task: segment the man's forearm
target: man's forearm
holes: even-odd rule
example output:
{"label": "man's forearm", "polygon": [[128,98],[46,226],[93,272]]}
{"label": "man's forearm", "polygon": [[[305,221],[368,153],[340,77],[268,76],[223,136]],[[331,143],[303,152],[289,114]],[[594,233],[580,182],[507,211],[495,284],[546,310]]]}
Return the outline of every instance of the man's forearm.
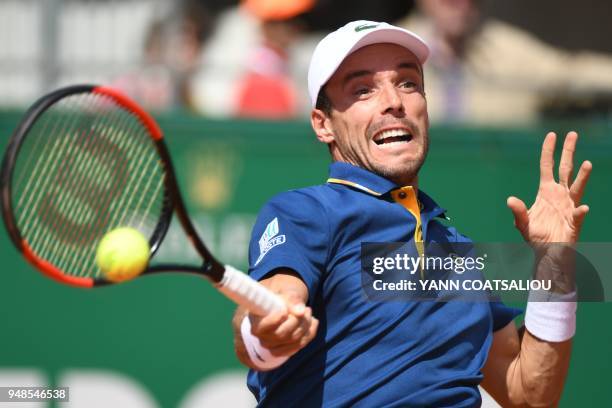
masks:
{"label": "man's forearm", "polygon": [[557,405],[561,396],[568,369],[572,345],[571,339],[563,342],[549,342],[539,339],[527,330],[521,330],[523,336],[519,336],[515,324],[511,323],[494,333],[493,341],[486,364],[482,370],[484,377],[482,384],[483,388],[503,407],[549,407]]}
{"label": "man's forearm", "polygon": [[[520,350],[508,372],[511,389],[518,390],[527,406],[553,406],[559,403],[569,366],[572,346],[572,340],[575,330],[575,314],[574,251],[571,246],[555,244],[540,247],[534,279],[548,280],[553,283],[555,292],[537,292],[531,293],[526,311],[525,322],[526,329],[520,341]],[[541,300],[551,300],[546,302]]]}
{"label": "man's forearm", "polygon": [[569,366],[572,346],[572,339],[562,342],[550,342],[539,339],[526,329],[521,342],[521,350],[512,363],[507,373],[508,377],[509,391],[512,400],[516,402],[522,402],[518,405],[525,405],[535,407],[548,407],[557,405],[561,397]]}

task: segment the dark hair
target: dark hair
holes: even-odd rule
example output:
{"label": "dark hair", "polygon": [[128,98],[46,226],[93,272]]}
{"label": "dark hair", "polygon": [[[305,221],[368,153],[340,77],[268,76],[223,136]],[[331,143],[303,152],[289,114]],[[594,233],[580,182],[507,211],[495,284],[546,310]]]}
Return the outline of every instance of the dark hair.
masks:
{"label": "dark hair", "polygon": [[331,115],[332,105],[331,101],[326,93],[325,86],[323,86],[319,92],[315,106],[315,108],[320,110],[324,112],[327,116]]}

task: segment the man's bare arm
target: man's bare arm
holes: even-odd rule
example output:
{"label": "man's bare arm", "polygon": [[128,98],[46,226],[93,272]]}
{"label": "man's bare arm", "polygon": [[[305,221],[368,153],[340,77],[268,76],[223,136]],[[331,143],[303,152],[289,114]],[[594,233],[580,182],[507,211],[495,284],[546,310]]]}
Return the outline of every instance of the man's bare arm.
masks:
{"label": "man's bare arm", "polygon": [[560,400],[569,365],[572,345],[572,340],[557,343],[544,341],[539,339],[525,329],[521,340],[515,325],[511,322],[504,328],[495,332],[488,359],[483,369],[484,378],[481,385],[494,399],[504,407],[547,407],[556,406]]}
{"label": "man's bare arm", "polygon": [[[512,196],[508,200],[508,206],[513,212],[515,225],[525,240],[534,246],[540,254],[536,267],[536,274],[540,276],[554,276],[556,295],[570,292],[574,287],[573,270],[571,258],[572,251],[568,251],[578,240],[583,221],[589,209],[581,200],[592,169],[591,163],[586,161],[581,164],[577,175],[573,180],[574,154],[578,137],[577,132],[570,132],[566,135],[558,171],[558,183],[554,177],[554,155],[556,135],[551,131],[544,140],[540,161],[540,184],[535,201],[529,209],[522,200]],[[542,328],[536,325],[533,334],[526,329],[521,340],[513,323],[495,333],[493,343],[483,371],[484,377],[482,385],[503,406],[556,406],[561,396],[570,361],[572,345],[571,337],[574,326],[558,326],[575,323],[575,310],[567,309],[567,318],[558,321],[550,320],[550,326]],[[535,303],[532,310],[543,310]],[[553,341],[545,341],[537,336],[543,337]]]}

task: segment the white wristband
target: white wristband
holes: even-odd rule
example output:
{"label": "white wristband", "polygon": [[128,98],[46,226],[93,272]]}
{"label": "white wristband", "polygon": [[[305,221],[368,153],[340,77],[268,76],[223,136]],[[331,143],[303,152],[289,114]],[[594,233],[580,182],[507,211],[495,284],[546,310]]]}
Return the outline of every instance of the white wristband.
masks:
{"label": "white wristband", "polygon": [[251,325],[249,317],[246,315],[241,324],[241,331],[242,339],[251,362],[260,370],[268,370],[276,368],[283,364],[289,357],[284,356],[278,357],[271,354],[270,350],[262,346],[258,338],[251,333]]}
{"label": "white wristband", "polygon": [[[577,296],[575,291],[571,293],[562,295],[543,292],[540,291],[530,294],[526,310],[525,325],[528,331],[535,336],[545,341],[554,342],[560,342],[568,340],[574,336],[576,329],[576,313],[577,305],[576,300]],[[556,300],[554,301],[542,301],[547,298]],[[535,301],[537,299],[541,301]]]}

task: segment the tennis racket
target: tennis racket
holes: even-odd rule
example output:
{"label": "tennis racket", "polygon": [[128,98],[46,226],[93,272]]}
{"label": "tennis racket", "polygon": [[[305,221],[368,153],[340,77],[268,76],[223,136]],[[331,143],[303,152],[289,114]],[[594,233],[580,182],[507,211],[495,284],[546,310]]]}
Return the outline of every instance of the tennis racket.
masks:
{"label": "tennis racket", "polygon": [[177,217],[189,241],[203,261],[199,265],[165,264],[148,265],[142,275],[163,272],[186,272],[202,275],[210,279],[218,290],[233,301],[260,316],[284,308],[284,302],[262,285],[229,265],[224,265],[214,258],[197,233],[189,217],[178,187],[170,156],[161,130],[152,117],[126,96],[111,88],[89,85],[78,85],[60,89],[41,98],[28,110],[11,138],[3,160],[0,176],[2,215],[12,242],[24,257],[42,273],[62,283],[82,287],[93,287],[111,284],[103,275],[95,261],[96,249],[102,237],[115,228],[126,226],[136,228],[149,239],[151,261],[164,239],[173,215]]}

